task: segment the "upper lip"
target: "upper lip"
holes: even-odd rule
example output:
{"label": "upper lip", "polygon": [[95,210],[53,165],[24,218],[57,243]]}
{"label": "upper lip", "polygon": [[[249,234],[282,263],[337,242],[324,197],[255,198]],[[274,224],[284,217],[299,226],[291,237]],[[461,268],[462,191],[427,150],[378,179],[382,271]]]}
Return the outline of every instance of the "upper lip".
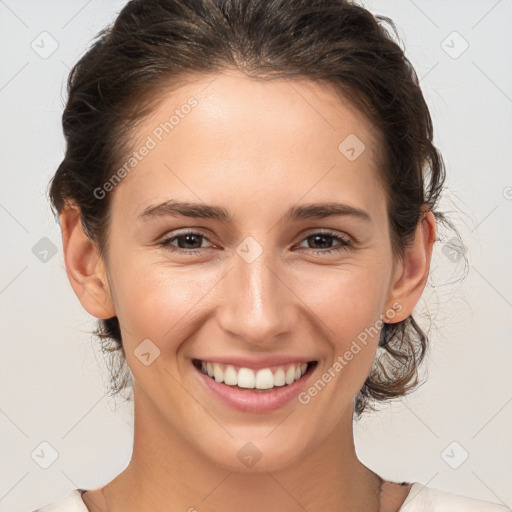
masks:
{"label": "upper lip", "polygon": [[214,363],[231,365],[239,367],[243,367],[257,370],[258,369],[267,368],[269,367],[295,363],[296,364],[308,363],[317,360],[311,358],[288,356],[269,356],[256,358],[240,357],[215,357],[193,358],[201,361]]}

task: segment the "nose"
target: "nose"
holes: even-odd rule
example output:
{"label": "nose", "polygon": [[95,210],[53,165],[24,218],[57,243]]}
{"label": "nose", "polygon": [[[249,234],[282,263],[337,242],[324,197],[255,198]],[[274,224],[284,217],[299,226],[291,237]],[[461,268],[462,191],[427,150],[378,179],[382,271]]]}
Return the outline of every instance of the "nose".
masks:
{"label": "nose", "polygon": [[245,342],[263,347],[268,348],[280,341],[297,326],[298,313],[296,305],[297,299],[289,285],[285,280],[285,274],[276,261],[270,251],[264,251],[255,261],[249,262],[235,254],[233,258],[233,265],[227,276],[223,279],[222,300],[218,313],[218,322],[223,330]]}

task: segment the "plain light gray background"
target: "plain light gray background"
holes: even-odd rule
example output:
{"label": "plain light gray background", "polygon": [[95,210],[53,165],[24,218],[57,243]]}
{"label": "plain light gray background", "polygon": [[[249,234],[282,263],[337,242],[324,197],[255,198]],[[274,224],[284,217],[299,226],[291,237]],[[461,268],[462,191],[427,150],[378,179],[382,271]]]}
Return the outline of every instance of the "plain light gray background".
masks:
{"label": "plain light gray background", "polygon": [[[443,154],[449,178],[443,208],[452,213],[469,250],[468,277],[457,283],[465,265],[450,248],[450,236],[437,244],[431,278],[418,309],[420,319],[429,311],[434,321],[430,355],[424,368],[429,379],[414,394],[365,417],[355,426],[357,451],[363,462],[386,478],[420,482],[436,488],[512,506],[512,371],[512,275],[510,235],[512,231],[512,30],[512,1],[375,0],[363,2],[374,13],[390,16],[396,23],[407,54],[416,69],[435,124],[435,142]],[[76,487],[92,488],[104,484],[125,468],[130,458],[133,431],[131,408],[106,396],[108,373],[90,333],[95,321],[84,311],[71,289],[64,269],[59,228],[51,214],[45,195],[47,183],[62,159],[64,144],[60,123],[67,73],[89,44],[96,32],[114,18],[125,1],[56,1],[0,0],[0,120],[1,159],[0,220],[2,245],[0,275],[1,354],[0,439],[0,511],[19,512],[32,510]],[[46,469],[40,466],[50,463],[54,449],[58,458]]]}

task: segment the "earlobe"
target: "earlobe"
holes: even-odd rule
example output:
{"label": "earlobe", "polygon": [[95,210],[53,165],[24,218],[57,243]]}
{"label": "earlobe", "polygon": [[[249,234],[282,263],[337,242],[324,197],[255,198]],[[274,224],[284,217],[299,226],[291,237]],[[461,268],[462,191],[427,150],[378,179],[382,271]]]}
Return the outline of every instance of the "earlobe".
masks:
{"label": "earlobe", "polygon": [[94,317],[105,319],[115,316],[115,310],[112,303],[105,267],[96,243],[90,240],[83,229],[80,217],[80,209],[74,204],[67,203],[63,208],[60,214],[60,222],[62,237],[64,257],[67,273],[72,287],[84,308]]}
{"label": "earlobe", "polygon": [[[422,214],[417,225],[413,243],[405,249],[403,259],[397,264],[387,304],[388,309],[392,308],[396,313],[393,318],[383,319],[388,323],[400,322],[410,316],[422,294],[428,278],[431,258],[436,232],[436,221],[432,212],[428,210]],[[392,305],[400,304],[399,308]]]}

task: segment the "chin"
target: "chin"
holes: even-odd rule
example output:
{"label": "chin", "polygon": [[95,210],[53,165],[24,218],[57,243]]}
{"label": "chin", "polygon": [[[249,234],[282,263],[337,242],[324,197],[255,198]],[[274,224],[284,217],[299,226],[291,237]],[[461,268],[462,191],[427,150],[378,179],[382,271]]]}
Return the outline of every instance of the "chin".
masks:
{"label": "chin", "polygon": [[211,445],[208,446],[208,452],[202,452],[217,465],[231,472],[243,474],[254,474],[266,472],[275,472],[287,469],[298,463],[304,456],[304,437],[297,431],[297,437],[300,441],[300,445],[294,445],[284,429],[280,436],[276,435],[272,440],[268,430],[259,437],[230,438],[229,441],[217,444],[222,450],[211,451]]}

